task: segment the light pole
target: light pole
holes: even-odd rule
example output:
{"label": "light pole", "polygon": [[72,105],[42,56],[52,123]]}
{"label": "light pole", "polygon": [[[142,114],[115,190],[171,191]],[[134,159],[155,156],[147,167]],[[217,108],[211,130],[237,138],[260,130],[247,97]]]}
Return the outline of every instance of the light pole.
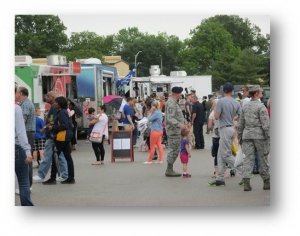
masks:
{"label": "light pole", "polygon": [[135,54],[135,77],[137,77],[137,63],[136,65],[137,58],[139,54],[140,53],[143,51],[137,51],[139,52]]}

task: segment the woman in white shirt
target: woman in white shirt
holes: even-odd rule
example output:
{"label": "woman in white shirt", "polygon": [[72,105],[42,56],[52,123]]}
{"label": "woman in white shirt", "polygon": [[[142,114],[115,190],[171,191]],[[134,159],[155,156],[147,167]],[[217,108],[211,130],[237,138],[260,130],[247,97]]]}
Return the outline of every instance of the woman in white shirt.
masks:
{"label": "woman in white shirt", "polygon": [[[94,132],[100,132],[101,135],[102,133],[102,142],[92,142],[92,146],[96,157],[96,162],[92,163],[92,165],[103,165],[104,163],[105,150],[103,144],[104,140],[107,139],[108,139],[108,117],[105,113],[105,106],[103,105],[99,107],[99,114],[97,115],[98,119],[93,120],[89,123],[91,124],[94,123],[94,126],[91,134]],[[101,156],[101,160],[100,158]]]}

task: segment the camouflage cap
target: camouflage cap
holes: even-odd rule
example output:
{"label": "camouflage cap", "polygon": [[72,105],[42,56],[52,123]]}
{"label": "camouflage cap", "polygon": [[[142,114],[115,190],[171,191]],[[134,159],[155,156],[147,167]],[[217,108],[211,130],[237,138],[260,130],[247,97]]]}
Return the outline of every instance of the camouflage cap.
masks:
{"label": "camouflage cap", "polygon": [[262,88],[258,85],[254,85],[250,87],[249,92],[263,91],[262,90]]}

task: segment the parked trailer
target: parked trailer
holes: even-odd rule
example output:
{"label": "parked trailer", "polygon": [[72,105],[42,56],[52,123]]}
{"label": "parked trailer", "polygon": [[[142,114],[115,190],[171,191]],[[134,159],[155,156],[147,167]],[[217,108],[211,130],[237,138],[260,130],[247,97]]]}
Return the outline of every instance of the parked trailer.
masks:
{"label": "parked trailer", "polygon": [[202,99],[202,96],[206,96],[212,93],[212,81],[211,83],[212,76],[208,75],[202,76],[163,76],[159,76],[141,77],[132,78],[129,86],[130,88],[130,96],[144,99],[154,93],[158,96],[162,95],[165,93],[170,93],[172,88],[175,86],[180,86],[187,89],[188,91],[195,90],[198,97]]}

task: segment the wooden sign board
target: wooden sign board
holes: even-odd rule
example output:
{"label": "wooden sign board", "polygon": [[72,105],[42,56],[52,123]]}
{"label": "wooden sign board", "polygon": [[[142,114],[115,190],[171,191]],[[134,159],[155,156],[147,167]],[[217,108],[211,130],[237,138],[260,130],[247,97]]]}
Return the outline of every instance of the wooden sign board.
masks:
{"label": "wooden sign board", "polygon": [[111,162],[115,162],[115,159],[118,158],[130,158],[133,163],[134,159],[133,151],[132,138],[132,131],[127,131],[124,130],[120,131],[113,131],[112,130],[110,143],[111,147]]}

